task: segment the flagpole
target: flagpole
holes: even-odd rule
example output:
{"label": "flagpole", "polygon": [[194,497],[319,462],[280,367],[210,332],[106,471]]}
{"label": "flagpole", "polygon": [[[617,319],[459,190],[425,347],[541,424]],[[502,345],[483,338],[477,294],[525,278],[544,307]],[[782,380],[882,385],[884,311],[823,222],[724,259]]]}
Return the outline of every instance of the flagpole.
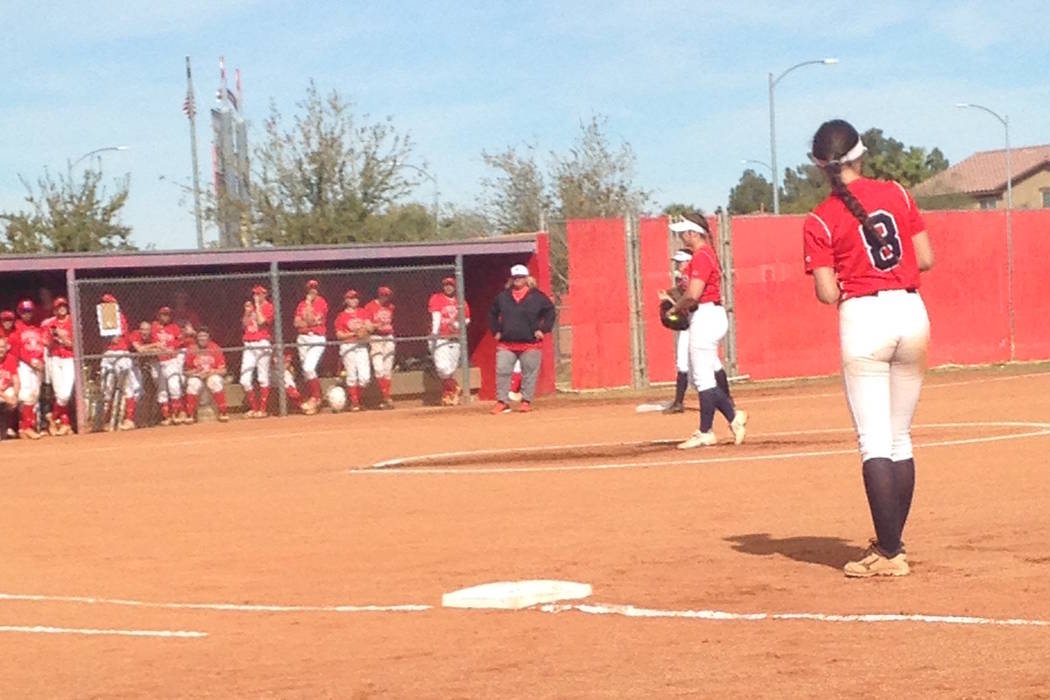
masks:
{"label": "flagpole", "polygon": [[203,249],[204,245],[200,196],[200,190],[197,141],[195,115],[196,111],[193,90],[190,57],[186,56],[187,95],[187,113],[189,120],[191,149],[192,155],[193,185],[194,203],[197,245],[197,249]]}

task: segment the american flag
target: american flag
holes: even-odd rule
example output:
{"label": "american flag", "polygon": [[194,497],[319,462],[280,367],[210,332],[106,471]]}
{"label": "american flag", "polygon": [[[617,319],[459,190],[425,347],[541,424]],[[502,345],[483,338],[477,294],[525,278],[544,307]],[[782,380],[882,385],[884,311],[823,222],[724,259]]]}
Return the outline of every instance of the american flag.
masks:
{"label": "american flag", "polygon": [[188,118],[193,118],[196,112],[195,101],[192,88],[188,88],[186,97],[183,104],[182,111],[186,114]]}

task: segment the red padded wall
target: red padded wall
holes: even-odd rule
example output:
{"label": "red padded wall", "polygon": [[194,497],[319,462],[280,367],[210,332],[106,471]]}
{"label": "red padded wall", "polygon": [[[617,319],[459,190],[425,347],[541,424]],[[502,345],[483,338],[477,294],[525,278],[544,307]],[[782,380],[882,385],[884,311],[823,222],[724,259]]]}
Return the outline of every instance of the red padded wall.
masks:
{"label": "red padded wall", "polygon": [[1040,360],[1050,358],[1050,210],[1032,211],[1018,211],[1013,213],[1014,247],[1014,278],[1016,341],[1016,360]]}
{"label": "red padded wall", "polygon": [[672,245],[666,217],[642,219],[639,224],[640,262],[642,274],[642,307],[645,326],[645,341],[650,382],[675,381],[674,333],[663,327],[659,318],[659,292],[673,286],[672,269],[670,259]]}

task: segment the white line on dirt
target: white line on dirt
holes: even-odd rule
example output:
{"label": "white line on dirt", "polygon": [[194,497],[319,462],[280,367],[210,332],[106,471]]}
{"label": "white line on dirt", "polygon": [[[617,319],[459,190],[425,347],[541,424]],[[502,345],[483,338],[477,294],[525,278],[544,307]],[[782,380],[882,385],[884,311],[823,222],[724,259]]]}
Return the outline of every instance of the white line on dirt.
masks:
{"label": "white line on dirt", "polygon": [[249,612],[290,612],[294,613],[311,612],[334,613],[383,612],[415,612],[429,610],[433,606],[412,604],[396,605],[341,605],[327,606],[305,605],[239,604],[229,603],[195,603],[151,602],[126,599],[78,596],[56,596],[48,595],[0,593],[0,601],[58,602],[97,605],[106,605],[149,608]]}
{"label": "white line on dirt", "polygon": [[169,638],[201,638],[209,636],[206,632],[178,630],[152,630],[71,628],[44,626],[11,626],[5,625],[0,627],[0,633],[45,634],[64,634],[94,636],[117,636],[140,637]]}

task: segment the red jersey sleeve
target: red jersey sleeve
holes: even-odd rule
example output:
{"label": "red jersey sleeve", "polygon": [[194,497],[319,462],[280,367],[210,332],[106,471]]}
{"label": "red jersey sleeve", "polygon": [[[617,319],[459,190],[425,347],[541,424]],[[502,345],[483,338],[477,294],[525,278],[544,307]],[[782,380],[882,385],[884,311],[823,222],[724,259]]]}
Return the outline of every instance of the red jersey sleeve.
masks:
{"label": "red jersey sleeve", "polygon": [[811,213],[806,217],[803,229],[803,249],[805,269],[806,274],[812,274],[814,269],[821,267],[834,267],[834,257],[831,232],[829,228],[822,218],[815,213]]}
{"label": "red jersey sleeve", "polygon": [[440,312],[443,310],[445,303],[443,299],[445,294],[441,293],[433,293],[429,299],[428,304],[428,311],[432,313],[435,312]]}
{"label": "red jersey sleeve", "polygon": [[926,226],[918,206],[910,192],[904,187],[895,181],[894,184],[900,191],[905,201],[907,221],[908,233],[913,236],[926,230]]}

